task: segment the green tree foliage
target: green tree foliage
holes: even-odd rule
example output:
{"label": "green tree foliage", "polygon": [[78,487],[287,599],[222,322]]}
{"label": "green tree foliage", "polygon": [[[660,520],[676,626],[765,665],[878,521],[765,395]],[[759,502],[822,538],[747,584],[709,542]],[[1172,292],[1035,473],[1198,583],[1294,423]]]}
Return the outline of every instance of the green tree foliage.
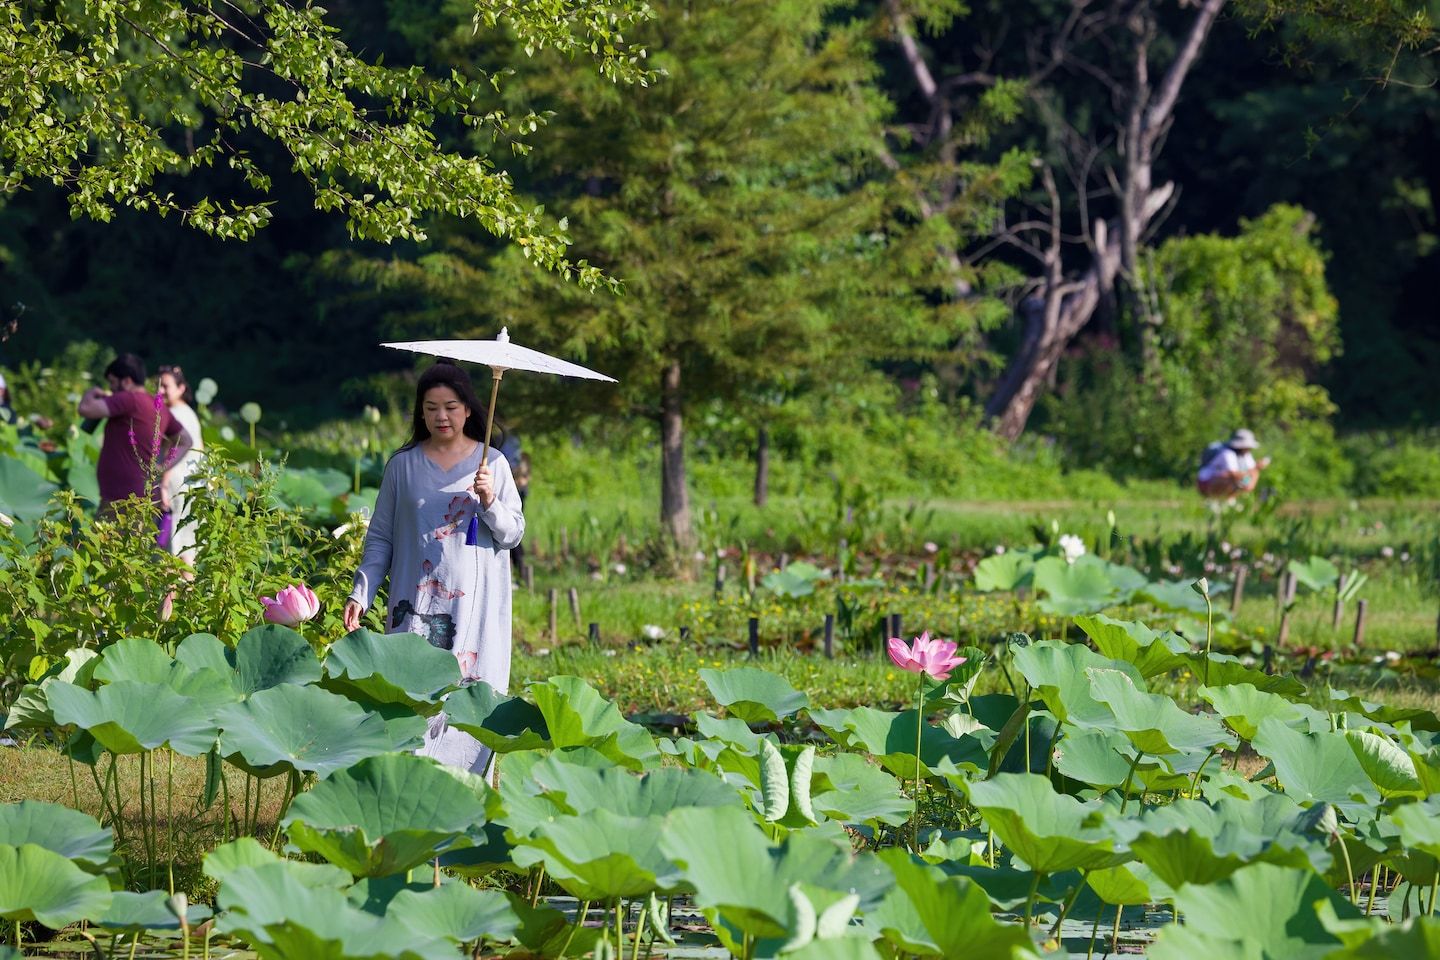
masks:
{"label": "green tree foliage", "polygon": [[[248,239],[271,218],[270,192],[276,170],[260,164],[252,151],[256,138],[280,145],[290,167],[309,183],[317,209],[342,211],[353,236],[377,240],[424,237],[419,219],[430,212],[473,218],[494,234],[512,239],[535,261],[591,286],[603,281],[598,270],[567,258],[564,233],[516,198],[510,178],[489,156],[458,153],[442,144],[436,131],[439,118],[490,131],[494,142],[523,152],[541,120],[531,114],[508,115],[493,108],[500,74],[430,76],[418,67],[389,67],[353,52],[321,7],[278,0],[241,0],[196,4],[150,0],[20,1],[0,5],[0,191],[11,192],[38,180],[65,188],[73,214],[108,221],[122,207],[178,215],[186,223],[217,236]],[[640,0],[477,0],[471,10],[476,25],[509,25],[530,51],[543,47],[593,51],[606,82],[650,78],[621,32],[648,12]],[[205,167],[229,167],[235,179],[216,193],[185,199],[172,179]]]}
{"label": "green tree foliage", "polygon": [[[485,264],[465,237],[414,265],[385,265],[377,273],[401,278],[424,291],[426,328],[491,333],[505,323],[517,339],[580,355],[624,380],[620,390],[559,392],[571,417],[581,396],[601,398],[611,412],[651,415],[662,432],[662,511],[669,529],[682,543],[690,536],[683,454],[683,411],[710,398],[752,403],[771,390],[846,379],[875,360],[936,355],[1000,314],[995,302],[979,297],[962,303],[929,296],[952,276],[938,254],[938,232],[960,222],[921,221],[912,210],[913,199],[879,162],[887,105],[875,87],[875,68],[860,27],[836,22],[842,11],[830,0],[744,0],[729,2],[665,3],[638,36],[665,77],[649,88],[618,96],[614,86],[553,59],[515,77],[509,89],[525,96],[512,110],[555,110],[558,118],[532,156],[534,175],[569,214],[574,251],[625,282],[623,297],[596,296],[530,268],[511,251]],[[1022,157],[1011,156],[995,167],[969,167],[968,222],[973,225],[1030,175]]]}
{"label": "green tree foliage", "polygon": [[[1138,344],[1126,351],[1103,342],[1068,364],[1057,398],[1049,405],[1050,424],[1086,463],[1099,464],[1133,475],[1185,477],[1192,474],[1203,446],[1240,426],[1252,427],[1274,446],[1283,434],[1296,434],[1310,450],[1311,468],[1335,447],[1328,421],[1334,408],[1325,390],[1311,382],[1317,369],[1338,350],[1336,303],[1325,283],[1325,255],[1314,240],[1314,219],[1297,207],[1280,205],[1255,220],[1243,220],[1237,236],[1203,235],[1166,240],[1146,259],[1144,283],[1155,292],[1154,335],[1148,365]],[[1277,458],[1275,478],[1299,473],[1293,456]],[[1330,486],[1345,477],[1327,477]]]}

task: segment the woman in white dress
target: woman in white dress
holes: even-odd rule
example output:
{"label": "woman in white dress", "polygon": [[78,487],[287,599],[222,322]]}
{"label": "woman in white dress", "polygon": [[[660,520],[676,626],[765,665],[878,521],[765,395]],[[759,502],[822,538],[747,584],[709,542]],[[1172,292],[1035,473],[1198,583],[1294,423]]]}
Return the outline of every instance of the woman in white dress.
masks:
{"label": "woman in white dress", "polygon": [[176,364],[159,367],[159,385],[170,414],[190,436],[192,445],[189,453],[165,472],[163,483],[162,506],[168,506],[172,520],[169,550],[193,567],[195,558],[195,534],[193,525],[184,522],[188,516],[187,483],[196,470],[203,454],[203,446],[199,417],[189,402],[193,395],[181,367]]}

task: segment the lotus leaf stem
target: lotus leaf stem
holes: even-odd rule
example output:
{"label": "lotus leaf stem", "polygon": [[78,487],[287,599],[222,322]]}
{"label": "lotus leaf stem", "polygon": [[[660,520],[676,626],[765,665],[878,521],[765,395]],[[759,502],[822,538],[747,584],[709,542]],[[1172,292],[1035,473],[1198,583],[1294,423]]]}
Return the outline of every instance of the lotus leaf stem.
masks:
{"label": "lotus leaf stem", "polygon": [[137,950],[140,937],[139,931],[134,931],[132,934],[132,943],[129,955],[129,960],[135,960]]}
{"label": "lotus leaf stem", "polygon": [[[175,891],[174,870],[175,848],[175,841],[173,807],[174,751],[171,747],[168,751],[167,790],[167,875],[170,895],[174,897]],[[188,945],[186,952],[188,957]]]}
{"label": "lotus leaf stem", "polygon": [[[639,960],[640,948],[648,911],[643,909],[639,911],[639,917],[634,935],[632,955],[632,960]],[[623,953],[620,959],[623,960]]]}
{"label": "lotus leaf stem", "polygon": [[1347,872],[1349,898],[1352,905],[1358,905],[1355,890],[1355,882],[1351,860],[1343,834],[1337,830],[1335,836],[1340,848]]}
{"label": "lotus leaf stem", "polygon": [[[1198,788],[1198,784],[1205,768],[1219,749],[1218,743],[1210,751],[1205,759],[1192,778],[1189,793],[1189,797],[1193,799]],[[1223,770],[1223,758],[1221,764]]]}
{"label": "lotus leaf stem", "polygon": [[1435,911],[1437,889],[1440,889],[1440,867],[1438,867],[1432,880],[1428,904],[1426,911],[1427,915],[1433,915]]}
{"label": "lotus leaf stem", "polygon": [[581,902],[573,924],[567,937],[556,956],[556,960],[563,960],[578,930],[582,927],[590,909],[591,901],[587,899]]}
{"label": "lotus leaf stem", "polygon": [[1365,914],[1367,917],[1370,916],[1374,906],[1377,887],[1379,887],[1383,881],[1383,873],[1384,869],[1383,865],[1377,864],[1372,870],[1370,876],[1370,886]]}
{"label": "lotus leaf stem", "polygon": [[1119,948],[1118,938],[1120,933],[1121,923],[1123,912],[1123,904],[1117,906],[1116,916],[1112,936],[1112,951],[1118,952]]}
{"label": "lotus leaf stem", "polygon": [[918,839],[919,823],[921,815],[921,755],[924,718],[924,700],[926,675],[923,671],[918,673],[917,696],[917,718],[915,760],[916,767],[915,778],[915,808],[912,832],[912,848],[918,855],[919,851]]}
{"label": "lotus leaf stem", "polygon": [[534,876],[534,884],[530,894],[529,901],[531,907],[534,908],[537,904],[543,884],[545,873],[545,865],[543,862],[538,865],[538,869]]}
{"label": "lotus leaf stem", "polygon": [[1093,960],[1093,957],[1103,908],[1103,904],[1102,907],[1097,909],[1092,925],[1092,930],[1087,951],[1086,960]]}
{"label": "lotus leaf stem", "polygon": [[1043,874],[1039,871],[1035,871],[1025,905],[1024,916],[1024,926],[1028,932],[1032,922],[1033,909],[1038,890],[1043,878]]}
{"label": "lotus leaf stem", "polygon": [[78,784],[75,769],[73,754],[67,750],[66,755],[72,790],[73,809],[80,809],[80,805],[78,797]]}
{"label": "lotus leaf stem", "polygon": [[1049,936],[1053,939],[1058,937],[1064,920],[1076,902],[1086,883],[1090,869],[1085,869],[1082,873],[1080,881],[1070,895],[1062,905],[1062,908]]}
{"label": "lotus leaf stem", "polygon": [[1144,755],[1144,751],[1137,751],[1136,755],[1132,761],[1122,791],[1122,803],[1119,814],[1123,815],[1128,804],[1130,788],[1136,768],[1141,759]]}

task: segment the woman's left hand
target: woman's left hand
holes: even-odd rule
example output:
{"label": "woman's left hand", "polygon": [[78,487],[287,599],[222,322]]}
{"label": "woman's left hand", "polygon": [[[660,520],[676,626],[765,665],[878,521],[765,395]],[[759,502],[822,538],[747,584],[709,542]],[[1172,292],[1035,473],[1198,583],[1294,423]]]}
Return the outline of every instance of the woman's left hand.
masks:
{"label": "woman's left hand", "polygon": [[472,489],[480,500],[483,508],[488,509],[495,499],[493,474],[488,462],[480,466]]}
{"label": "woman's left hand", "polygon": [[462,679],[474,679],[478,656],[477,652],[460,652],[455,654],[461,673]]}

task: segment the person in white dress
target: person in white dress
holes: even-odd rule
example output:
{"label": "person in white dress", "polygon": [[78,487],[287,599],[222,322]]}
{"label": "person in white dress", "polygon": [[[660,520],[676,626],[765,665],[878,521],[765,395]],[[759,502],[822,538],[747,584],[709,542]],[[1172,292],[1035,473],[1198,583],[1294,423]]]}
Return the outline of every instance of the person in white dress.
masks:
{"label": "person in white dress", "polygon": [[169,412],[191,438],[191,449],[184,457],[169,468],[163,478],[162,507],[168,507],[172,516],[171,534],[168,546],[171,553],[180,557],[193,567],[195,559],[195,533],[193,524],[186,523],[189,511],[188,482],[197,470],[203,451],[200,421],[198,415],[189,402],[193,395],[181,367],[176,364],[159,367],[159,385]]}
{"label": "person in white dress", "polygon": [[1197,485],[1202,495],[1213,498],[1231,498],[1255,489],[1262,470],[1269,466],[1269,458],[1257,461],[1252,453],[1259,445],[1252,431],[1238,428],[1227,441],[1210,445],[1202,457],[1203,461],[1197,475]]}

